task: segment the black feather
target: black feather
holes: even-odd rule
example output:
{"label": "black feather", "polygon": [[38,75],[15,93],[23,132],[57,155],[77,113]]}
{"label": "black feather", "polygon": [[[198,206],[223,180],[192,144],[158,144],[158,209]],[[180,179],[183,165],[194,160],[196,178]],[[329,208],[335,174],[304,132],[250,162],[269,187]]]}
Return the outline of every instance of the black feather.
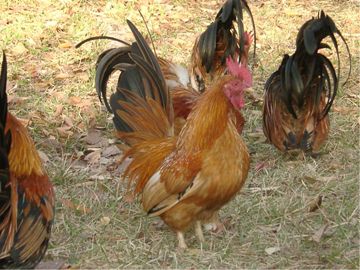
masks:
{"label": "black feather", "polygon": [[1,194],[0,209],[2,208],[10,196],[10,187],[7,185],[10,180],[10,171],[8,157],[10,151],[11,143],[11,133],[9,129],[5,135],[5,130],[7,118],[8,111],[7,96],[6,90],[7,74],[7,61],[6,56],[4,51],[3,53],[3,58],[1,70],[0,85],[0,174]]}
{"label": "black feather", "polygon": [[202,65],[206,67],[206,73],[210,72],[214,57],[216,48],[217,25],[218,26],[217,22],[214,22],[209,25],[206,31],[206,35],[201,35],[201,40],[200,45],[199,43],[201,49],[200,54],[202,61]]}
{"label": "black feather", "polygon": [[[281,97],[290,112],[296,119],[296,115],[293,106],[295,100],[299,108],[303,107],[304,96],[313,92],[317,106],[322,93],[326,93],[328,98],[324,109],[320,115],[320,119],[326,116],[332,105],[336,95],[338,88],[340,72],[340,62],[338,46],[334,33],[338,34],[344,42],[348,49],[346,42],[330,17],[328,17],[322,10],[317,19],[314,18],[304,23],[300,29],[296,41],[296,51],[289,59],[285,65],[283,61],[280,67],[281,73],[280,77],[281,81],[282,93]],[[324,38],[329,36],[335,48],[338,60],[338,66],[337,75],[331,61],[317,51],[320,49],[330,49],[329,44],[321,43]],[[314,82],[320,85],[313,86]],[[269,77],[274,79],[274,76]],[[348,52],[351,58],[349,50]]]}
{"label": "black feather", "polygon": [[252,12],[251,12],[250,8],[245,0],[241,0],[242,6],[249,16],[252,24],[253,33],[254,41],[253,39],[254,45],[254,52],[253,56],[255,57],[256,53],[256,39],[257,41],[256,35],[256,31],[255,22],[253,18]]}
{"label": "black feather", "polygon": [[129,63],[129,64],[133,63],[128,55],[130,51],[130,47],[119,47],[121,48],[112,49],[105,52],[107,52],[104,56],[104,53],[99,56],[99,58],[96,70],[95,81],[95,86],[98,96],[101,102],[101,95],[103,99],[108,111],[112,112],[107,100],[106,89],[107,91],[107,84],[109,79],[111,75],[116,69],[116,65],[120,63]]}
{"label": "black feather", "polygon": [[[221,39],[224,44],[227,44],[225,51],[221,58],[221,64],[224,64],[229,55],[234,57],[237,47],[241,55],[244,50],[244,42],[243,9],[249,14],[252,24],[254,35],[254,56],[256,49],[256,33],[254,20],[250,8],[245,0],[229,0],[222,6],[215,19],[201,35],[199,42],[198,50],[201,60],[202,66],[206,67],[206,72],[210,73],[218,43]],[[235,29],[234,24],[235,20],[237,25],[237,29]]]}
{"label": "black feather", "polygon": [[292,64],[291,69],[291,71],[292,85],[295,91],[296,96],[297,94],[298,106],[299,108],[302,107],[303,103],[304,91],[304,87],[300,72],[294,61],[292,61],[291,64]]}
{"label": "black feather", "polygon": [[105,36],[95,36],[97,37],[92,37],[84,40],[79,43],[75,46],[75,48],[79,48],[80,47],[84,44],[90,41],[103,39],[116,41],[128,46],[130,46],[130,44],[124,41],[113,37]]}
{"label": "black feather", "polygon": [[332,79],[333,79],[333,87],[329,86],[328,87],[329,93],[327,103],[322,113],[321,114],[320,118],[324,118],[326,116],[330,109],[337,93],[338,87],[338,78],[336,75],[335,70],[331,62],[324,56],[320,54],[319,53],[319,58],[322,60],[323,64],[323,73],[326,77],[329,85],[330,83],[329,78],[326,68],[330,71]]}
{"label": "black feather", "polygon": [[145,61],[151,64],[152,68],[154,68],[159,76],[161,80],[165,82],[165,79],[162,72],[159,64],[158,63],[157,59],[145,40],[141,34],[133,24],[131,21],[127,20],[127,22],[136,40],[143,57]]}

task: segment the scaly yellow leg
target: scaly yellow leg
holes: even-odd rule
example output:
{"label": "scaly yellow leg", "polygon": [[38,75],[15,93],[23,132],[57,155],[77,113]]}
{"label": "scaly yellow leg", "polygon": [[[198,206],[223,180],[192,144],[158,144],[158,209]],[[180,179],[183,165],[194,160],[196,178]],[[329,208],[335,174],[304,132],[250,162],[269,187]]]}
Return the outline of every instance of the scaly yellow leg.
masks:
{"label": "scaly yellow leg", "polygon": [[201,222],[200,221],[196,221],[195,223],[195,227],[194,228],[195,234],[204,245],[205,243],[205,239],[203,235],[201,224]]}
{"label": "scaly yellow leg", "polygon": [[182,232],[176,232],[178,240],[179,246],[179,247],[183,249],[187,249],[188,248],[185,242],[184,235]]}

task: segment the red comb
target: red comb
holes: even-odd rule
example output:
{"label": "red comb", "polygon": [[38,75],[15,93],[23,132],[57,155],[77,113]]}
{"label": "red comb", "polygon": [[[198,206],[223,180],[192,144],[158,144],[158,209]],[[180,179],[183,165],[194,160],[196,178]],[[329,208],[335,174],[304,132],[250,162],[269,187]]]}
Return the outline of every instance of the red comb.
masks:
{"label": "red comb", "polygon": [[248,86],[252,86],[253,82],[252,81],[252,76],[250,71],[249,68],[245,67],[245,63],[243,63],[240,67],[237,62],[233,60],[231,56],[229,56],[226,61],[226,63],[229,73],[233,76],[244,81],[244,83]]}

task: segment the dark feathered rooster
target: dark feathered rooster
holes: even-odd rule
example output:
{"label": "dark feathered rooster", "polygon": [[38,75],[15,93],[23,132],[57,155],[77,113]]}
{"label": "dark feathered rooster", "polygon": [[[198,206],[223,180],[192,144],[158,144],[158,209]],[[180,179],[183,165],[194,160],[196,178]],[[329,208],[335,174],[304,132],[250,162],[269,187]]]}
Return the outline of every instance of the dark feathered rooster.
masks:
{"label": "dark feathered rooster", "polygon": [[7,96],[6,91],[7,69],[6,57],[4,53],[3,58],[0,82],[0,182],[1,186],[0,197],[0,268],[34,268],[40,261],[43,257],[48,247],[54,215],[54,192],[53,187],[43,167],[39,156],[32,140],[25,128],[7,109]]}
{"label": "dark feathered rooster", "polygon": [[[321,11],[318,18],[314,18],[306,22],[299,31],[296,42],[296,51],[292,56],[285,55],[281,64],[278,70],[270,76],[265,85],[266,90],[262,114],[263,116],[263,129],[266,136],[272,144],[282,151],[297,149],[305,151],[316,151],[322,146],[329,132],[329,111],[332,105],[338,89],[340,72],[340,62],[338,50],[338,45],[334,33],[338,34],[344,42],[346,46],[350,57],[350,53],[346,43],[340,32],[336,27],[332,19]],[[334,67],[328,58],[318,51],[321,49],[331,49],[328,45],[322,42],[323,39],[329,36],[334,44],[338,59],[338,73],[336,74]]]}
{"label": "dark feathered rooster", "polygon": [[115,115],[114,122],[117,129],[116,135],[132,147],[125,153],[124,157],[134,157],[124,173],[124,177],[128,175],[129,185],[136,179],[135,193],[141,193],[143,209],[151,216],[160,216],[171,229],[177,233],[180,247],[185,248],[184,232],[194,226],[196,234],[202,242],[204,239],[200,224],[212,220],[219,210],[236,195],[246,180],[250,162],[247,148],[236,127],[234,113],[244,106],[244,92],[252,83],[252,77],[248,68],[244,65],[240,66],[229,57],[226,63],[230,74],[223,77],[202,94],[194,104],[183,128],[178,136],[174,134],[174,112],[168,86],[157,59],[141,35],[132,23],[127,21],[136,39],[133,49],[134,53],[128,54],[134,64],[119,63],[118,68],[122,70],[117,91],[110,97],[110,104]]}
{"label": "dark feathered rooster", "polygon": [[243,18],[243,9],[247,12],[251,20],[254,33],[254,56],[256,47],[256,36],[255,25],[250,8],[245,0],[229,0],[222,6],[215,19],[202,34],[197,37],[192,52],[190,64],[190,78],[192,87],[201,92],[205,90],[210,85],[215,82],[223,75],[227,68],[224,61],[230,56],[238,60],[243,63],[248,61],[248,55],[251,44],[253,40],[253,36],[248,32],[244,31]]}

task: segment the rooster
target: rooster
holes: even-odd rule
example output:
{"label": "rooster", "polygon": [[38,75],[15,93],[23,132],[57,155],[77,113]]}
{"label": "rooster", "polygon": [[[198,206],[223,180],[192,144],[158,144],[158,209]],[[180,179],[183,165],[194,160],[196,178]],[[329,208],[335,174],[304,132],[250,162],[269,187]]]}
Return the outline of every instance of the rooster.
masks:
{"label": "rooster", "polygon": [[[214,22],[197,39],[194,46],[191,61],[190,76],[186,68],[160,57],[157,57],[166,82],[170,89],[174,106],[175,120],[175,127],[176,131],[180,131],[188,115],[192,108],[192,106],[199,97],[198,91],[203,92],[206,86],[215,82],[223,75],[226,70],[225,60],[230,54],[233,58],[237,58],[243,62],[247,62],[250,46],[254,39],[254,46],[256,42],[255,26],[251,11],[245,0],[228,0],[218,13]],[[109,39],[123,43],[122,47],[110,49],[103,52],[98,58],[96,72],[95,85],[100,101],[103,99],[108,112],[112,112],[106,93],[108,81],[112,73],[119,69],[118,63],[132,63],[129,53],[136,53],[136,46],[115,38],[103,36],[89,38],[81,42],[76,46],[77,48],[89,41],[99,39]],[[242,8],[248,13],[251,19],[254,32],[254,36],[245,31],[242,21]],[[125,123],[122,127],[116,126],[116,129],[125,131],[130,130]],[[233,23],[237,23],[237,28],[236,30]]]}
{"label": "rooster", "polygon": [[[229,55],[240,60],[238,61],[243,63],[248,61],[248,56],[251,44],[254,40],[254,56],[256,49],[256,33],[254,20],[250,8],[245,0],[229,0],[222,6],[215,19],[202,34],[198,36],[193,47],[190,64],[190,80],[193,88],[201,92],[205,90],[207,86],[218,80],[224,73],[227,69],[225,62]],[[247,12],[251,20],[252,26],[254,33],[253,35],[244,30],[243,19],[243,9]]]}
{"label": "rooster", "polygon": [[[341,33],[336,27],[332,19],[321,11],[317,18],[314,18],[308,21],[300,28],[296,42],[296,51],[292,56],[285,55],[278,70],[272,74],[265,84],[266,91],[262,111],[263,127],[264,133],[270,142],[282,151],[299,149],[303,151],[313,152],[319,149],[323,144],[329,132],[329,111],[332,105],[338,89],[340,72],[340,62],[337,42],[335,38],[334,33],[338,34],[344,42],[348,51],[351,60],[351,56],[347,44]],[[330,49],[328,45],[322,42],[323,38],[330,37],[335,47],[338,59],[338,73],[336,74],[334,67],[328,58],[318,51],[321,49]]]}
{"label": "rooster", "polygon": [[7,109],[7,96],[6,91],[7,69],[6,57],[4,52],[3,58],[0,82],[0,180],[1,184],[0,217],[0,268],[34,268],[40,261],[43,257],[48,247],[54,215],[54,192],[53,187],[43,167],[39,156],[32,140],[24,127]]}
{"label": "rooster", "polygon": [[143,209],[151,216],[160,216],[177,235],[180,248],[187,248],[183,233],[193,226],[199,239],[204,242],[201,223],[210,221],[221,208],[233,198],[243,185],[247,177],[250,161],[248,150],[234,123],[234,112],[244,107],[244,90],[252,84],[251,72],[244,65],[240,66],[229,56],[226,62],[230,73],[221,78],[199,97],[195,103],[179,136],[174,134],[174,112],[169,89],[157,59],[136,27],[128,20],[129,26],[135,37],[134,53],[128,54],[134,64],[119,63],[118,67],[122,70],[119,80],[119,86],[116,93],[112,94],[110,101],[115,116],[114,121],[116,127],[127,125],[129,130],[116,131],[117,137],[132,146],[125,154],[122,161],[129,157],[134,157],[122,176],[128,178],[128,189],[136,179],[134,194],[142,193],[141,197]]}

